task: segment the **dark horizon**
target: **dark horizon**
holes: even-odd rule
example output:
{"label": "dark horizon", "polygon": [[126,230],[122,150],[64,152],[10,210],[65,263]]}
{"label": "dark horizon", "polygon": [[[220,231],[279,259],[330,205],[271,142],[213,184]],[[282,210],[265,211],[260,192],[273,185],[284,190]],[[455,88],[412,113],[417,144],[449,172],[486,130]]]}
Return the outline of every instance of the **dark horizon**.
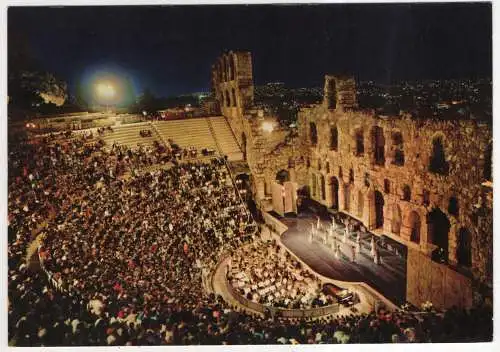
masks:
{"label": "dark horizon", "polygon": [[478,78],[492,78],[492,16],[491,3],[446,3],[442,4],[362,4],[284,5],[213,5],[65,7],[9,7],[8,28],[9,50],[22,37],[32,57],[46,70],[54,73],[67,82],[72,93],[85,76],[104,69],[129,77],[137,93],[149,87],[155,95],[162,96],[185,94],[209,90],[211,65],[223,51],[252,51],[255,85],[280,81],[291,87],[322,87],[324,74],[349,72],[362,81],[372,80],[383,84],[403,80]]}

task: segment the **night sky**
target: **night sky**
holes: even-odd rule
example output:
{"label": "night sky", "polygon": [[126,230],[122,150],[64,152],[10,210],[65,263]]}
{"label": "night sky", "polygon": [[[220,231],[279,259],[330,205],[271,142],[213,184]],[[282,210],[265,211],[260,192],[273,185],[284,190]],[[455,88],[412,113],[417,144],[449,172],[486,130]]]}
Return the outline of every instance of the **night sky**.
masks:
{"label": "night sky", "polygon": [[163,96],[209,90],[210,66],[224,50],[250,50],[253,55],[255,84],[280,81],[291,87],[305,87],[322,86],[324,73],[351,73],[361,80],[374,80],[383,83],[403,79],[491,77],[492,67],[492,17],[490,4],[461,4],[301,5],[230,6],[96,7],[38,8],[32,7],[10,8],[8,12],[8,34],[11,41],[12,34],[21,35],[27,43],[32,54],[47,71],[54,72],[73,87],[83,76],[104,68],[129,76],[138,92],[148,87],[157,95]]}

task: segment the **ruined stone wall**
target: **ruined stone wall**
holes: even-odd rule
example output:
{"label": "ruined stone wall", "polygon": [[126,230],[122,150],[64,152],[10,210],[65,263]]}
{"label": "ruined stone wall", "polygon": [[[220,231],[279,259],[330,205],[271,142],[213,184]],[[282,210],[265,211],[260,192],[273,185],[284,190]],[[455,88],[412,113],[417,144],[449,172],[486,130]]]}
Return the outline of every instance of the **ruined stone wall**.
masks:
{"label": "ruined stone wall", "polygon": [[[326,194],[311,192],[314,199],[329,207],[336,203],[339,209],[362,221],[372,231],[385,234],[413,249],[418,250],[428,255],[436,248],[430,237],[427,216],[434,208],[439,208],[446,216],[450,223],[448,242],[448,260],[451,265],[457,265],[457,251],[459,231],[466,228],[472,236],[472,257],[471,274],[477,278],[485,278],[488,266],[482,243],[492,243],[491,234],[479,229],[474,216],[474,207],[481,199],[486,150],[492,138],[490,127],[471,121],[439,121],[431,120],[419,121],[398,117],[389,118],[377,117],[370,113],[353,110],[328,109],[325,103],[309,109],[303,109],[299,114],[299,135],[302,143],[308,145],[303,155],[311,161],[307,172],[308,186],[313,187],[312,177],[317,177],[317,185],[324,176]],[[436,137],[442,139],[448,171],[445,176],[428,170],[432,156],[433,141]],[[376,148],[373,132],[377,127],[386,143],[378,152],[383,151],[384,160],[377,163],[375,156]],[[383,226],[377,228],[375,198],[376,190],[383,196]],[[420,218],[420,241],[411,241],[412,225],[415,218]],[[338,132],[338,143],[335,151],[331,144],[331,132],[335,127]],[[361,154],[357,153],[356,135],[361,135],[365,151]],[[404,154],[404,165],[396,164],[395,150],[401,150]],[[333,182],[338,182],[338,201],[334,200]],[[393,142],[395,133],[402,138],[402,148]],[[316,125],[317,143],[313,141],[311,123]],[[458,211],[450,208],[450,198],[456,199]],[[405,197],[404,187],[408,189],[411,196]]]}

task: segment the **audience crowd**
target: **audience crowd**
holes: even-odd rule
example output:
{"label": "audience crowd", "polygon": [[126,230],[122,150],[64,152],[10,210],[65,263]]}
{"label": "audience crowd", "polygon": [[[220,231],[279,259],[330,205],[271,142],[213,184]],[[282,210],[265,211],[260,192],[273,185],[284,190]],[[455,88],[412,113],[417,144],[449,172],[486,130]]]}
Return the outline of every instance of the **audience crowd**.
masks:
{"label": "audience crowd", "polygon": [[[278,317],[262,317],[241,312],[205,288],[207,279],[223,253],[236,254],[233,261],[257,283],[257,272],[243,265],[242,257],[255,258],[255,268],[259,263],[268,276],[285,284],[300,282],[292,273],[308,278],[294,261],[283,259],[277,248],[270,245],[258,247],[255,254],[242,252],[254,237],[255,227],[231,185],[224,161],[176,163],[167,148],[157,145],[152,148],[132,150],[116,147],[107,152],[93,136],[53,135],[9,146],[8,205],[8,343],[13,346],[65,346],[194,344],[365,343],[390,342],[465,342],[490,340],[492,335],[491,308],[480,307],[470,310],[452,309],[442,314],[429,313],[421,314],[379,311],[360,315],[341,315],[320,320],[283,320]],[[37,262],[28,258],[36,245],[44,270],[36,270]],[[148,168],[155,165],[162,167],[152,171]],[[262,251],[272,255],[261,258]]]}

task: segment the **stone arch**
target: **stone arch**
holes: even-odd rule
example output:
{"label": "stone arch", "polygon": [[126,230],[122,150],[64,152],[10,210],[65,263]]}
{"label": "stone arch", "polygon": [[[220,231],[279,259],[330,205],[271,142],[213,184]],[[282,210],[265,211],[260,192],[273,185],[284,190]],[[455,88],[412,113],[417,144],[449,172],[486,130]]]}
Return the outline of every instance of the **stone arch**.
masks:
{"label": "stone arch", "polygon": [[404,185],[403,190],[403,198],[401,198],[405,201],[410,201],[411,199],[411,189],[409,185]]}
{"label": "stone arch", "polygon": [[247,138],[245,133],[242,133],[241,137],[242,141],[242,146],[243,158],[246,162],[247,158]]}
{"label": "stone arch", "polygon": [[412,211],[409,216],[410,237],[410,241],[419,244],[420,242],[421,221],[420,216],[416,211]]}
{"label": "stone arch", "polygon": [[333,176],[331,177],[332,197],[332,208],[338,210],[339,208],[339,182],[337,178],[338,177]]}
{"label": "stone arch", "polygon": [[328,92],[327,99],[327,105],[328,109],[336,109],[337,102],[336,99],[336,84],[335,79],[329,79],[327,85]]}
{"label": "stone arch", "polygon": [[398,204],[394,204],[392,210],[392,211],[391,232],[399,236],[400,235],[402,219],[401,210]]}
{"label": "stone arch", "polygon": [[385,163],[385,140],[384,133],[383,129],[379,126],[373,126],[371,131],[372,145],[373,156],[375,164],[383,166]]}
{"label": "stone arch", "polygon": [[237,102],[236,93],[234,88],[232,88],[232,106],[236,107],[237,106]]}
{"label": "stone arch", "polygon": [[345,183],[343,187],[344,199],[344,210],[348,212],[350,211],[350,185],[349,183]]}
{"label": "stone arch", "polygon": [[356,145],[355,151],[355,155],[358,156],[363,156],[364,154],[364,132],[362,128],[357,128],[355,131],[355,147]]}
{"label": "stone arch", "polygon": [[484,179],[488,181],[492,181],[492,142],[490,142],[487,147],[485,151],[484,162]]}
{"label": "stone arch", "polygon": [[404,166],[405,160],[404,149],[404,145],[402,133],[399,131],[395,131],[393,132],[392,133],[392,149],[393,153],[392,158],[392,164],[400,166]]}
{"label": "stone arch", "polygon": [[432,147],[430,159],[429,164],[429,171],[438,174],[447,175],[449,170],[449,166],[446,160],[445,149],[444,143],[445,143],[444,135],[440,133],[436,133],[432,139]]}
{"label": "stone arch", "polygon": [[428,242],[433,244],[444,250],[447,255],[448,252],[448,242],[449,238],[450,222],[445,214],[438,208],[434,208],[427,216],[428,232]]}
{"label": "stone arch", "polygon": [[276,177],[275,178],[276,182],[282,184],[282,185],[286,182],[290,181],[290,175],[288,171],[283,169],[276,173]]}
{"label": "stone arch", "polygon": [[357,206],[357,216],[361,218],[363,217],[364,203],[364,195],[362,191],[360,190],[358,191]]}
{"label": "stone arch", "polygon": [[317,131],[317,127],[315,123],[314,122],[310,122],[309,127],[310,142],[314,145],[317,145],[318,139]]}
{"label": "stone arch", "polygon": [[470,232],[467,228],[461,227],[458,234],[457,243],[456,256],[458,264],[467,267],[471,267],[472,263],[472,250],[471,252],[472,237]]}
{"label": "stone arch", "polygon": [[330,149],[336,151],[338,150],[338,130],[336,126],[332,126],[334,127],[331,127],[330,136]]}
{"label": "stone arch", "polygon": [[377,191],[374,192],[375,224],[375,228],[382,228],[384,223],[384,202],[385,204],[384,198],[381,192]]}
{"label": "stone arch", "polygon": [[226,103],[226,107],[230,107],[231,105],[231,99],[230,94],[228,90],[225,91]]}

